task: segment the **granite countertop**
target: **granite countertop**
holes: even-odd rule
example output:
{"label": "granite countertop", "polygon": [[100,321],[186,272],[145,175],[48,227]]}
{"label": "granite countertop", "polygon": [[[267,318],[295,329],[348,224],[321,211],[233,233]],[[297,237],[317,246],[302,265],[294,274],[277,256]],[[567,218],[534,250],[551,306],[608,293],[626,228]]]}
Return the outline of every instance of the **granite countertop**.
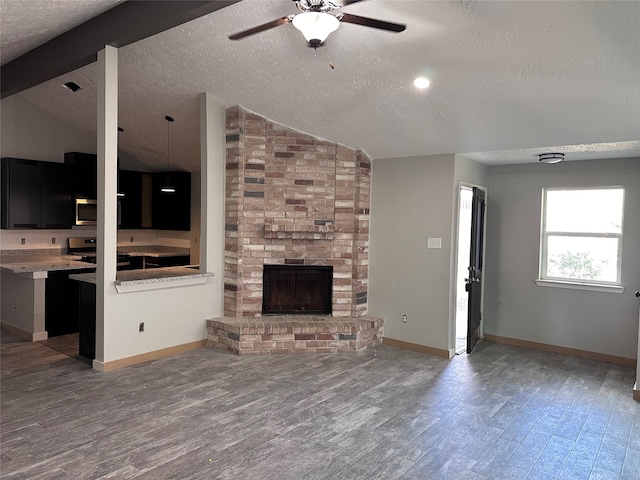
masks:
{"label": "granite countertop", "polygon": [[95,268],[94,265],[80,261],[80,257],[72,255],[61,254],[59,255],[36,255],[22,256],[18,255],[6,256],[3,255],[0,259],[0,269],[14,273],[27,273],[66,270],[77,270],[82,269]]}
{"label": "granite countertop", "polygon": [[131,257],[152,257],[157,258],[185,256],[189,256],[189,253],[174,252],[160,251],[135,251],[131,252],[125,252]]}
{"label": "granite countertop", "polygon": [[[209,277],[213,277],[214,273],[203,273],[199,271],[198,267],[190,267],[179,266],[175,267],[167,267],[139,270],[127,270],[117,272],[115,286],[120,290],[118,287],[132,287],[148,285],[169,286],[171,282],[177,282],[183,280],[203,280]],[[83,274],[71,274],[69,278],[75,280],[95,284],[96,282],[96,273],[85,273]]]}

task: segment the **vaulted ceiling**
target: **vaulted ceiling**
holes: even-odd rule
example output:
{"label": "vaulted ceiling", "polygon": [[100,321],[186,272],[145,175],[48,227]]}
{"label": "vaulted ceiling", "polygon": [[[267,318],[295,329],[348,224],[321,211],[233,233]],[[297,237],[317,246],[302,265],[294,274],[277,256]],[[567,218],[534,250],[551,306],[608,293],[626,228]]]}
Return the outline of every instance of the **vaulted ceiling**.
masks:
{"label": "vaulted ceiling", "polygon": [[[344,12],[407,24],[406,31],[398,34],[345,23],[318,50],[308,48],[300,32],[287,24],[235,42],[228,39],[228,35],[298,11],[290,0],[246,0],[119,49],[119,124],[125,130],[119,136],[119,151],[152,169],[166,168],[167,125],[164,116],[172,115],[170,166],[195,171],[199,169],[199,128],[198,95],[209,91],[225,106],[236,104],[304,132],[366,151],[374,159],[449,153],[462,154],[488,164],[536,162],[538,153],[554,150],[565,152],[570,160],[640,155],[640,2],[580,2],[367,0],[344,7]],[[121,2],[113,0],[1,0],[2,64]],[[17,94],[81,130],[94,134],[96,126],[96,67],[92,63]],[[411,83],[419,75],[430,78],[431,87],[418,91]],[[74,94],[60,87],[71,80],[84,88]]]}

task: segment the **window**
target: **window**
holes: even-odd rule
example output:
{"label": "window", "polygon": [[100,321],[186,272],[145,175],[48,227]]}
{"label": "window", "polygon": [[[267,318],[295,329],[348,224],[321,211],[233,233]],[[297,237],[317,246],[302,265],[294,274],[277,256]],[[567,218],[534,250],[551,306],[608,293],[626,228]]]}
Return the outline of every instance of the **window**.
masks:
{"label": "window", "polygon": [[624,189],[619,187],[602,187],[585,189],[567,189],[549,188],[543,190],[543,202],[540,265],[540,279],[586,285],[621,285],[621,257]]}

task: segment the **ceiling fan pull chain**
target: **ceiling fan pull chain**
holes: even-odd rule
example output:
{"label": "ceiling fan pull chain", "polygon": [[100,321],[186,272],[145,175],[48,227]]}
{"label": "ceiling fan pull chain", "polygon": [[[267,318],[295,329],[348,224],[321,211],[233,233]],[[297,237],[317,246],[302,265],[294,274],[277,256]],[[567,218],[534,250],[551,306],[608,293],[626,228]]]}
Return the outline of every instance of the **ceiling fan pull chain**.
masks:
{"label": "ceiling fan pull chain", "polygon": [[[323,50],[321,50],[321,53],[324,59],[328,64],[331,69],[334,70],[335,68],[333,64],[327,59],[326,55],[325,55]],[[313,49],[316,51],[317,51],[317,49]]]}

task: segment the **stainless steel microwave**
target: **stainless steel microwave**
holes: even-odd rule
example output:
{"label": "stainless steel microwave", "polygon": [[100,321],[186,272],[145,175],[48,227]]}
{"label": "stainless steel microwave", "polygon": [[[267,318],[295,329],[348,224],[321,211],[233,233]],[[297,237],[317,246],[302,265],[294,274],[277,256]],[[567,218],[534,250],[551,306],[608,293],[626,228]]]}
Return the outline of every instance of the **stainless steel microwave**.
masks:
{"label": "stainless steel microwave", "polygon": [[96,225],[97,219],[97,200],[77,198],[75,202],[75,225]]}

